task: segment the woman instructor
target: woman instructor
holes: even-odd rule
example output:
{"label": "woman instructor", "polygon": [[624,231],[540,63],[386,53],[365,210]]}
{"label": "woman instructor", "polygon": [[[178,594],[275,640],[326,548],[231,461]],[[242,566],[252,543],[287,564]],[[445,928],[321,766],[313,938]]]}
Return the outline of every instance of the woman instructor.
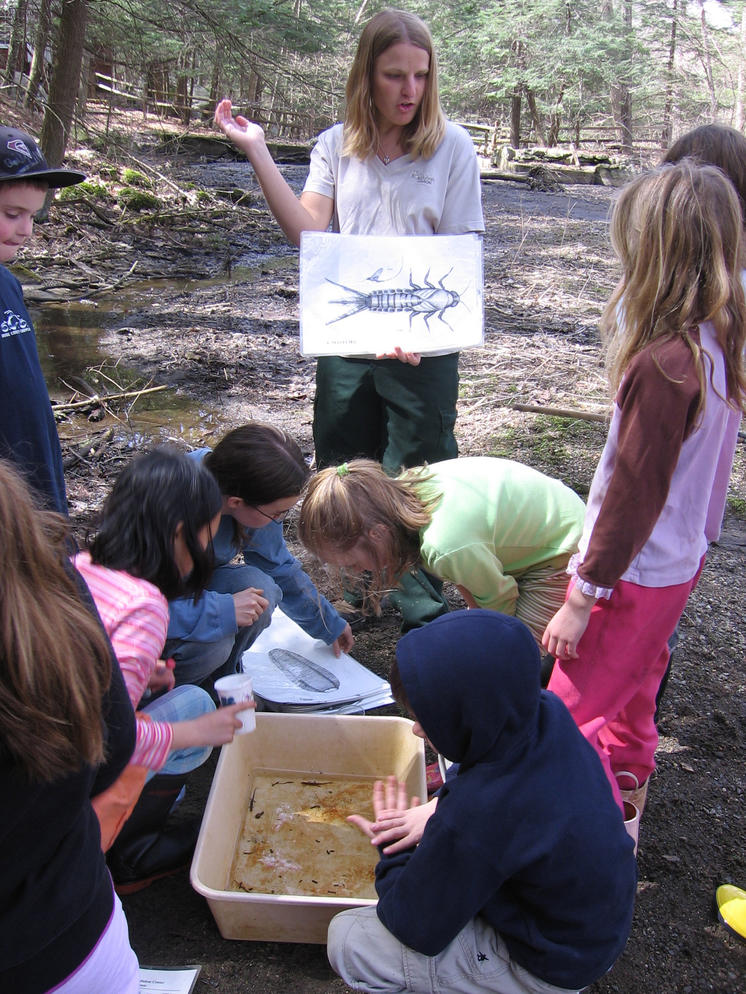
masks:
{"label": "woman instructor", "polygon": [[[303,230],[326,231],[330,224],[336,233],[364,235],[415,235],[458,234],[483,231],[479,169],[470,135],[445,119],[439,101],[436,60],[428,27],[416,15],[389,8],[372,17],[363,30],[347,82],[345,121],[322,133],[312,153],[309,175],[301,195],[297,198],[272,160],[261,127],[241,117],[233,117],[230,100],[222,100],[214,118],[229,139],[249,157],[270,209],[290,241],[298,246]],[[318,358],[313,428],[317,465],[322,468],[359,455],[381,461],[389,472],[457,456],[454,430],[458,389],[458,352],[421,357],[398,349],[391,356],[325,357]]]}

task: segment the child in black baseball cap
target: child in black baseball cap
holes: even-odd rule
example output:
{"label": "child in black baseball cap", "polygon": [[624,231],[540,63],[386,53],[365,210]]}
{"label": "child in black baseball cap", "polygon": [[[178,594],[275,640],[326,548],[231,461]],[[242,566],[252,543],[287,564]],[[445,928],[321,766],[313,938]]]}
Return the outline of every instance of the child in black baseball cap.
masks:
{"label": "child in black baseball cap", "polygon": [[[39,360],[33,326],[25,306],[19,280],[0,264],[0,456],[12,460],[24,475],[48,508],[65,514],[67,510],[61,452],[46,385]],[[10,263],[31,235],[35,216],[43,206],[48,189],[72,185],[86,179],[83,173],[67,169],[50,168],[35,141],[27,134],[15,128],[0,125],[0,263]]]}
{"label": "child in black baseball cap", "polygon": [[10,180],[38,180],[51,188],[63,187],[79,183],[85,179],[85,174],[72,170],[49,167],[42,153],[33,138],[23,131],[6,126],[0,126],[0,183]]}

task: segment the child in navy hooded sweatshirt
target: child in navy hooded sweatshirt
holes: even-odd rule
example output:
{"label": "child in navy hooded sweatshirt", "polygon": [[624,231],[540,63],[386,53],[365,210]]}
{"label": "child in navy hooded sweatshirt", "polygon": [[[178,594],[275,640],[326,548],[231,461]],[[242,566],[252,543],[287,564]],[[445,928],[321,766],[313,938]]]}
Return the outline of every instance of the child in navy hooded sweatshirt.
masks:
{"label": "child in navy hooded sweatshirt", "polygon": [[[632,844],[597,755],[582,736],[558,697],[540,689],[540,656],[529,630],[519,620],[486,610],[452,612],[405,636],[398,644],[391,685],[400,684],[406,699],[399,702],[415,717],[414,731],[459,767],[442,788],[435,808],[414,848],[384,846],[376,870],[377,906],[345,911],[331,920],[327,951],[333,967],[354,990],[382,992],[497,992],[511,994],[581,990],[607,972],[625,947],[631,923],[636,886],[636,865]],[[379,782],[374,790],[374,823],[354,815],[352,820],[376,842],[395,802],[404,825],[407,816],[403,787],[390,780],[386,788]]]}

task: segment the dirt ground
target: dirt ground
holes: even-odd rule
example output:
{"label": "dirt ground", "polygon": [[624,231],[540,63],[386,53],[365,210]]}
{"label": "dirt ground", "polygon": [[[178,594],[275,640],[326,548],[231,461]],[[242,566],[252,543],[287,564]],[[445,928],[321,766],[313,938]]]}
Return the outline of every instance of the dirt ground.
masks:
{"label": "dirt ground", "polygon": [[[110,360],[138,371],[144,384],[167,385],[172,396],[188,399],[199,410],[187,434],[171,423],[164,434],[183,444],[213,444],[226,430],[254,417],[288,427],[310,458],[313,362],[298,355],[298,264],[254,193],[246,205],[223,200],[222,209],[200,219],[200,237],[152,217],[127,225],[121,216],[97,227],[86,203],[54,210],[40,246],[23,260],[45,289],[70,268],[70,257],[92,268],[100,287],[104,267],[123,278],[136,260],[140,268],[126,279],[127,308],[114,297],[96,297]],[[722,539],[711,550],[702,579],[685,612],[672,675],[661,710],[658,766],[641,827],[637,908],[628,948],[611,972],[590,989],[595,994],[735,994],[746,989],[746,946],[717,923],[713,903],[714,888],[723,881],[746,885],[744,774],[746,755],[746,678],[744,674],[744,553],[746,546],[744,446],[740,443]],[[605,414],[608,402],[596,328],[599,315],[616,277],[607,237],[611,189],[573,186],[560,193],[537,193],[519,184],[485,180],[485,346],[464,354],[457,434],[462,454],[502,455],[523,461],[562,479],[585,497],[605,435],[604,423],[518,410],[516,404]],[[205,904],[182,873],[124,899],[133,945],[144,965],[202,964],[197,991],[328,994],[348,990],[328,967],[323,946],[223,941]],[[137,412],[108,403],[97,425],[78,415],[59,421],[68,468],[71,514],[81,535],[120,465],[150,439],[137,425]],[[193,162],[142,151],[140,157],[175,184],[254,188],[246,165]],[[396,617],[388,615],[358,633],[355,656],[375,671],[386,675],[398,634]],[[207,797],[216,757],[190,779],[185,813],[198,813]],[[331,581],[297,546],[290,520],[289,541],[326,593]],[[193,283],[134,286],[136,275],[193,277]],[[95,443],[81,455],[81,439]]]}

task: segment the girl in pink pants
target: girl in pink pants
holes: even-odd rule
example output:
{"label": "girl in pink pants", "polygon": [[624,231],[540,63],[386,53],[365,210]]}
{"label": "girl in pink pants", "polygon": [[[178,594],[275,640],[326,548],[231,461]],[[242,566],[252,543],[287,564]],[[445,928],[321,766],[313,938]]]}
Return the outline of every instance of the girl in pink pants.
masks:
{"label": "girl in pink pants", "polygon": [[580,729],[599,754],[618,803],[624,808],[620,786],[640,800],[652,769],[658,737],[654,720],[656,694],[668,661],[668,642],[697,580],[708,543],[718,537],[746,388],[743,353],[746,336],[746,304],[741,280],[742,222],[738,194],[719,170],[686,159],[633,180],[621,193],[612,217],[612,240],[624,273],[602,317],[611,383],[616,394],[609,434],[592,482],[580,548],[567,570],[573,575],[565,603],[546,627],[542,644],[557,658],[549,686],[566,703]]}

